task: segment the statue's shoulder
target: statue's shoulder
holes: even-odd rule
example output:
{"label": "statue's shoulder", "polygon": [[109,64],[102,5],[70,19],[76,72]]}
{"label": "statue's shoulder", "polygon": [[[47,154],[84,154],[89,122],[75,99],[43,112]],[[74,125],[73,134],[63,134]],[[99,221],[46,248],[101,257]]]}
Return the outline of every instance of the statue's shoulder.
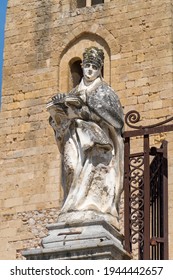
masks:
{"label": "statue's shoulder", "polygon": [[102,79],[99,85],[98,84],[97,90],[101,89],[105,89],[109,88],[109,87],[108,83],[103,80]]}
{"label": "statue's shoulder", "polygon": [[107,82],[103,81],[102,81],[100,85],[98,86],[97,90],[98,94],[100,92],[102,92],[102,95],[105,97],[112,98],[118,100],[119,100],[119,98],[116,92]]}
{"label": "statue's shoulder", "polygon": [[124,123],[123,120],[123,111],[118,96],[115,92],[106,82],[102,81],[95,90],[89,96],[88,101],[87,99],[89,108],[95,112],[100,118],[104,120],[115,128],[122,129]]}

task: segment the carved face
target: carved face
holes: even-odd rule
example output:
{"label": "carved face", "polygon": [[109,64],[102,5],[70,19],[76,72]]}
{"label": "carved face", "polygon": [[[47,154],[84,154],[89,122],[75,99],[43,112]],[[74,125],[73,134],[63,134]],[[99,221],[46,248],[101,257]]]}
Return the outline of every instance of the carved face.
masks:
{"label": "carved face", "polygon": [[84,78],[87,82],[91,82],[95,80],[96,78],[100,76],[101,70],[101,68],[100,68],[96,65],[92,63],[84,63],[83,66],[83,72]]}

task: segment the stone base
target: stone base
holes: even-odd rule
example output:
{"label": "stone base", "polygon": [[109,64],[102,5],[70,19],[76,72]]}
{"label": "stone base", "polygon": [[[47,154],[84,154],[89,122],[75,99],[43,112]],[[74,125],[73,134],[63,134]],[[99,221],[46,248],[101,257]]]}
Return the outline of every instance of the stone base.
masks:
{"label": "stone base", "polygon": [[124,250],[122,245],[123,237],[115,228],[104,221],[97,221],[93,222],[86,222],[78,224],[73,224],[59,223],[48,226],[49,231],[49,235],[42,240],[42,248],[38,249],[33,249],[24,251],[23,255],[26,259],[31,260],[59,259],[62,260],[84,260],[88,259],[99,260],[99,259],[116,260],[131,259],[130,255]]}

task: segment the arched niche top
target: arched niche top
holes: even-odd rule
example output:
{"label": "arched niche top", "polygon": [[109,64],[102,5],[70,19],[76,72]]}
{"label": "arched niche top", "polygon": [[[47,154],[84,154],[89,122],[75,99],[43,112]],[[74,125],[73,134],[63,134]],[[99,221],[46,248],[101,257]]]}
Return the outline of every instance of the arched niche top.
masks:
{"label": "arched niche top", "polygon": [[79,57],[74,57],[68,62],[71,64],[75,63],[77,61],[82,59]]}
{"label": "arched niche top", "polygon": [[100,36],[97,34],[89,32],[82,32],[81,34],[74,39],[69,42],[61,53],[60,59],[59,76],[59,90],[62,92],[67,92],[71,89],[69,85],[72,84],[69,80],[71,76],[70,70],[69,63],[77,58],[82,60],[82,56],[85,49],[86,48],[93,46],[95,46],[103,49],[105,57],[104,64],[104,78],[106,82],[110,84],[111,75],[110,71],[111,67],[111,51],[109,46],[105,39],[104,39]]}
{"label": "arched niche top", "polygon": [[62,42],[62,51],[61,55],[63,55],[63,52],[78,38],[82,36],[82,34],[94,34],[94,35],[104,39],[110,51],[110,55],[116,55],[118,54],[120,50],[120,46],[118,45],[116,40],[114,36],[102,25],[97,23],[91,24],[87,22],[81,22],[80,25],[70,31],[67,35]]}

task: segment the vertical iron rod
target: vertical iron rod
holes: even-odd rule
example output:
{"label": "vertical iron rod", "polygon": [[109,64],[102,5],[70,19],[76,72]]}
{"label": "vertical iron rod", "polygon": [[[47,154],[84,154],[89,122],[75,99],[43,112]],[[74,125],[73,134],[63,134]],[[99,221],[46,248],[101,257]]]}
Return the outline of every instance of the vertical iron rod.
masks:
{"label": "vertical iron rod", "polygon": [[168,143],[165,139],[163,142],[163,178],[163,225],[164,249],[164,257],[163,255],[164,260],[168,260],[169,256],[168,249],[168,169],[167,152],[167,147]]}
{"label": "vertical iron rod", "polygon": [[150,153],[149,144],[149,135],[144,135],[144,248],[143,259],[145,260],[149,260],[150,258],[150,172],[149,165],[150,167],[149,156],[149,151]]}
{"label": "vertical iron rod", "polygon": [[131,253],[131,243],[130,238],[131,234],[130,225],[130,219],[131,215],[130,210],[130,180],[129,176],[130,166],[129,158],[130,154],[130,139],[128,136],[126,139],[125,137],[124,150],[124,226],[125,244],[125,250],[130,253]]}

